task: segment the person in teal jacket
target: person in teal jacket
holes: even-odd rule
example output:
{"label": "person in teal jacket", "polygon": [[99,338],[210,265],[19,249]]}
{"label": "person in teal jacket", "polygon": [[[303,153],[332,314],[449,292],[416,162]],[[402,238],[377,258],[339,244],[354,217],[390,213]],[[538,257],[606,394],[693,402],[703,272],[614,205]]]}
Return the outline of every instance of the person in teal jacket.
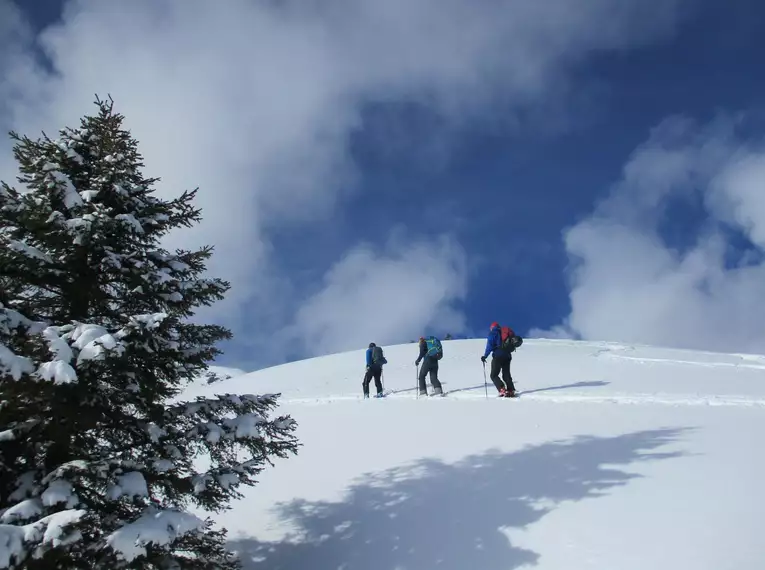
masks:
{"label": "person in teal jacket", "polygon": [[442,385],[438,377],[439,365],[439,354],[429,354],[428,340],[430,340],[432,345],[435,341],[435,337],[432,336],[427,339],[420,337],[419,342],[419,355],[414,365],[419,366],[420,362],[424,361],[418,375],[419,396],[427,396],[426,376],[429,374],[434,396],[439,395],[443,395]]}

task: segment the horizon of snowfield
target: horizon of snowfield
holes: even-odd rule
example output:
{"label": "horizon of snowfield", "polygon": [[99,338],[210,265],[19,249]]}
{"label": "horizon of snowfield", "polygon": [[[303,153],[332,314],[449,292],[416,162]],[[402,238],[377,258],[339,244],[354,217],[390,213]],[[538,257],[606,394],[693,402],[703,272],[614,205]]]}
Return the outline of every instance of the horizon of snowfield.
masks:
{"label": "horizon of snowfield", "polygon": [[383,399],[362,399],[364,349],[276,366],[209,385],[191,385],[184,397],[225,393],[281,393],[279,413],[289,413],[298,423],[299,453],[260,474],[259,483],[215,520],[229,530],[229,546],[239,554],[245,570],[278,569],[406,570],[617,569],[621,570],[756,569],[765,568],[765,545],[760,535],[765,499],[765,456],[759,436],[765,431],[765,356],[715,353],[600,342],[529,339],[515,352],[512,369],[520,399],[497,398],[490,380],[486,397],[482,364],[484,340],[445,341],[440,373],[446,397],[415,397],[416,343],[386,347],[385,389],[391,393]]}

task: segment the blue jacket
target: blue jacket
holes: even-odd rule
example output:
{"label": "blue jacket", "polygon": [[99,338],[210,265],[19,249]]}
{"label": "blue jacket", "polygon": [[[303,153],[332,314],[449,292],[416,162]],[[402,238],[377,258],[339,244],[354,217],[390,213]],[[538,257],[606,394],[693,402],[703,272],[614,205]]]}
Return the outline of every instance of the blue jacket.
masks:
{"label": "blue jacket", "polygon": [[484,357],[487,357],[491,353],[493,357],[501,355],[508,355],[501,347],[501,330],[499,326],[492,328],[488,336],[487,340]]}

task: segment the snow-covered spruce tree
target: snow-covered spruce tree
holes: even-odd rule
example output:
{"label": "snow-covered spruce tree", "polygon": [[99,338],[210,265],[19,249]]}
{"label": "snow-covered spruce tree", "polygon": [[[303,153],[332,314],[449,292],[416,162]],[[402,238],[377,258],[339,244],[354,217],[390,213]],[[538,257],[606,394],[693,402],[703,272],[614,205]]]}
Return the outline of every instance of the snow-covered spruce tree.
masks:
{"label": "snow-covered spruce tree", "polygon": [[0,185],[0,568],[49,569],[232,569],[239,565],[225,550],[225,532],[192,513],[223,511],[242,485],[251,485],[273,458],[296,454],[295,423],[289,416],[268,417],[277,405],[278,395],[224,395],[188,402],[178,399],[187,382],[204,375],[208,364],[219,352],[214,344],[231,336],[227,328],[190,322],[194,309],[221,299],[230,285],[222,280],[201,278],[212,250],[167,252],[160,247],[160,239],[171,229],[196,224],[202,216],[192,205],[195,191],[168,202],[154,195],[154,179],[143,178],[137,145],[110,102],[97,101],[98,113],[83,118],[79,128],[61,130],[58,140],[34,140],[11,133],[20,173],[18,188]]}

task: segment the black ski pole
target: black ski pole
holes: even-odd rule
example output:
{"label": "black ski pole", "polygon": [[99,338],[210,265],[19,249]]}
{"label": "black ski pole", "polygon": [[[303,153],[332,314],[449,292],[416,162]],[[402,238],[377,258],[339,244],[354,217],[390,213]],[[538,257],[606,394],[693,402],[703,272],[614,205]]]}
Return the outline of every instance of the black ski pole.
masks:
{"label": "black ski pole", "polygon": [[485,361],[482,361],[483,367],[483,371],[485,387],[485,391],[486,399],[488,399],[488,390],[487,383],[486,370]]}

